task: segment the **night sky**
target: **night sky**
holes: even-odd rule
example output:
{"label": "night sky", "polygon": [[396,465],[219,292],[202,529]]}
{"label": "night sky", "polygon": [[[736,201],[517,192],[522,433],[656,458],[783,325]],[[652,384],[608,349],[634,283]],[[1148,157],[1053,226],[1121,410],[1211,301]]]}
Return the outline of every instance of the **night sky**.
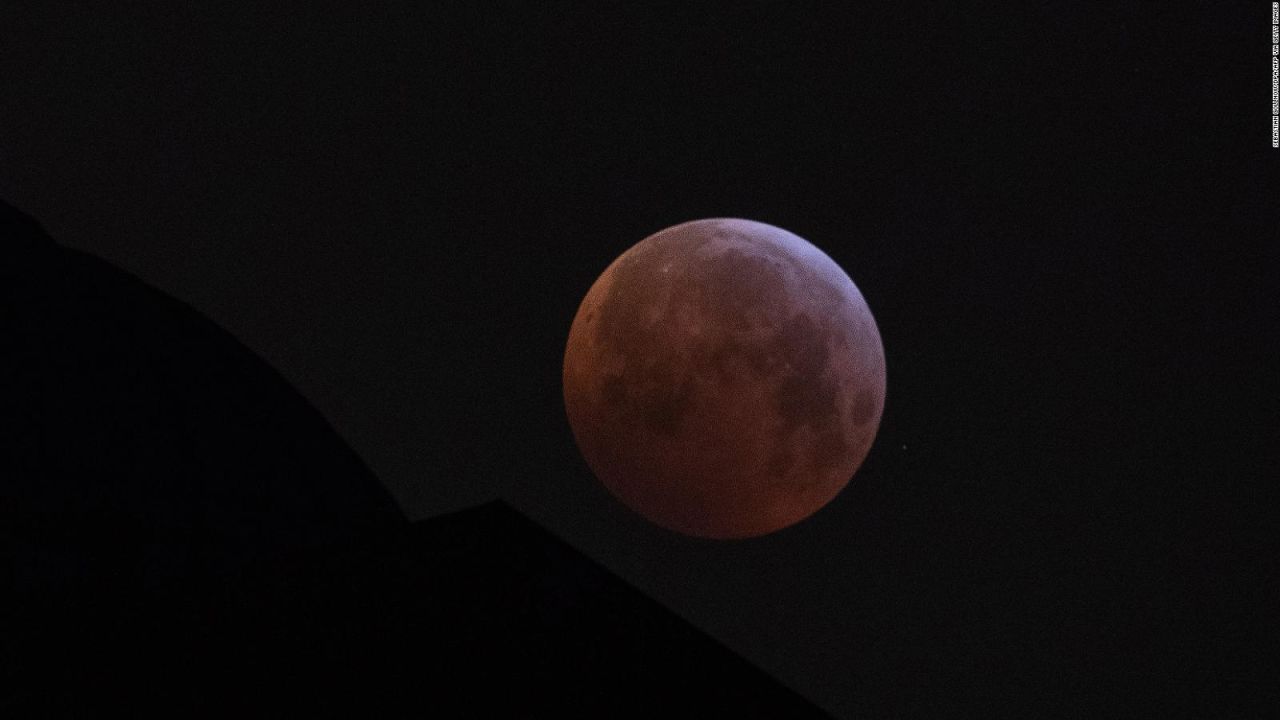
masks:
{"label": "night sky", "polygon": [[[501,498],[839,718],[879,712],[936,717],[983,709],[1150,711],[1152,705],[1226,718],[1277,692],[1251,658],[1261,635],[1268,536],[1274,527],[1280,217],[1276,151],[1270,147],[1268,3],[1210,3],[1198,10],[1127,1],[1096,10],[1060,3],[844,3],[819,15],[794,2],[743,2],[723,10],[696,3],[336,3],[136,3],[105,9],[59,0],[20,0],[0,23],[0,195],[37,218],[58,242],[102,257],[198,309],[261,355],[319,409],[415,520]],[[564,414],[559,386],[563,347],[577,304],[606,265],[641,238],[680,221],[741,216],[786,228],[817,245],[847,270],[876,315],[886,352],[888,399],[876,445],[846,491],[810,520],[771,536],[742,542],[695,541],[650,525],[611,498],[580,460]]]}

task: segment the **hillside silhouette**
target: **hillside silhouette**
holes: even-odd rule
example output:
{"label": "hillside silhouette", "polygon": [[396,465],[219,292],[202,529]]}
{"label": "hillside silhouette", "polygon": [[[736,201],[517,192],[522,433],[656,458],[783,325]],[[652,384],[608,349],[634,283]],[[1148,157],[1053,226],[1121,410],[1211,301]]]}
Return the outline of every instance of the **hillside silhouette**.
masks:
{"label": "hillside silhouette", "polygon": [[262,360],[199,313],[96,257],[56,245],[31,217],[0,203],[0,375],[4,441],[0,449],[0,520],[7,624],[2,643],[4,713],[199,716],[362,713],[375,717],[416,716],[593,717],[662,716],[806,717],[820,714],[807,702],[500,501],[410,524],[378,480],[308,403]]}

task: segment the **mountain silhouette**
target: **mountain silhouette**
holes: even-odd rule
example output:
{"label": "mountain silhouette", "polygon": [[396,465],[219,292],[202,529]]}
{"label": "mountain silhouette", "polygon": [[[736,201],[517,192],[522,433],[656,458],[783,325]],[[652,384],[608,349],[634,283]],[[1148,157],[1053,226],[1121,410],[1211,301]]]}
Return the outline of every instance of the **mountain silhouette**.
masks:
{"label": "mountain silhouette", "polygon": [[0,202],[0,517],[5,626],[0,644],[0,712],[94,715],[109,712],[137,716],[311,715],[545,717],[818,716],[817,709],[503,503],[409,524],[379,481],[308,403],[262,360],[199,313],[100,259],[56,245],[32,218]]}
{"label": "mountain silhouette", "polygon": [[33,220],[7,205],[0,209],[4,247],[0,324],[6,451],[3,457],[4,524],[8,537],[9,570],[18,589],[35,591],[80,583],[160,582],[183,576],[237,571],[248,563],[314,547],[346,542],[371,529],[384,529],[406,521],[378,480],[301,396],[254,354],[199,313],[96,257],[55,245]]}

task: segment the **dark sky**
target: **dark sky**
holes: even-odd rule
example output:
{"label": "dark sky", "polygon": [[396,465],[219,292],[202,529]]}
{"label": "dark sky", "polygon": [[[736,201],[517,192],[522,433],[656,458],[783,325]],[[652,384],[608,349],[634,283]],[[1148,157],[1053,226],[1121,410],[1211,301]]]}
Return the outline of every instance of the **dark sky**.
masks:
{"label": "dark sky", "polygon": [[[840,718],[884,710],[927,716],[1013,706],[1141,709],[1153,701],[1224,717],[1273,690],[1246,659],[1261,620],[1260,558],[1275,517],[1273,451],[1280,439],[1275,344],[1280,240],[1276,151],[1269,147],[1269,5],[1219,2],[1196,10],[1128,1],[1097,10],[1059,3],[843,3],[818,15],[793,2],[744,2],[719,11],[701,3],[320,3],[134,3],[108,9],[59,0],[11,2],[0,30],[0,194],[39,219],[59,242],[100,255],[197,308],[262,355],[315,404],[416,519],[501,497]],[[735,543],[688,540],[647,524],[611,499],[578,458],[560,402],[560,359],[576,305],[608,262],[650,232],[708,215],[746,217],[784,227],[818,245],[850,273],[877,317],[886,351],[889,399],[875,448],[845,493],[808,521],[770,537]]]}

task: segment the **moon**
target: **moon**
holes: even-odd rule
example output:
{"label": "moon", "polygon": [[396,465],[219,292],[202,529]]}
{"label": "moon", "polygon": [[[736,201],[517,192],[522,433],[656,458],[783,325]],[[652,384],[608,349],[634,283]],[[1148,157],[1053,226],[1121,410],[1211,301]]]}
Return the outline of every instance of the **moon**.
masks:
{"label": "moon", "polygon": [[613,496],[651,522],[686,535],[717,539],[754,538],[790,526],[820,510],[846,486],[871,449],[883,413],[886,383],[884,353],[878,328],[858,287],[830,257],[799,236],[765,223],[733,218],[713,218],[681,223],[645,238],[611,263],[587,292],[571,324],[563,365],[563,395],[570,428],[588,466]]}

